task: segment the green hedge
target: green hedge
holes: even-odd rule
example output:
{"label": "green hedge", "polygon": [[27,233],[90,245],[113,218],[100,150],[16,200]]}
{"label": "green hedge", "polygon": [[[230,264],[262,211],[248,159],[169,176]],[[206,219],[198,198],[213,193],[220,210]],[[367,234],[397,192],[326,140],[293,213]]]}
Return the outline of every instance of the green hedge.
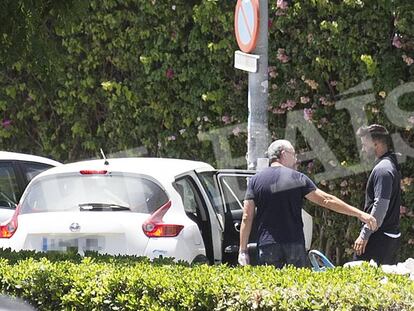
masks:
{"label": "green hedge", "polygon": [[[161,156],[203,160],[214,165],[243,166],[246,149],[247,96],[247,73],[233,68],[233,54],[237,47],[233,28],[235,1],[196,0],[117,0],[65,1],[64,5],[41,0],[41,6],[26,0],[2,1],[5,26],[0,41],[0,142],[3,149],[46,155],[65,162],[99,156],[99,147],[109,154]],[[402,84],[413,82],[414,66],[411,62],[414,57],[414,2],[410,0],[306,0],[281,2],[269,0],[269,130],[272,138],[285,137],[288,113],[307,109],[308,125],[315,128],[330,148],[341,166],[350,167],[360,162],[352,122],[356,120],[344,109],[336,110],[334,102],[356,96],[371,96],[365,108],[366,121],[384,123],[392,133],[398,133],[410,148],[414,148],[413,118],[406,120],[404,126],[392,123],[385,113],[384,106],[390,92]],[[314,247],[322,250],[338,263],[349,260],[359,223],[343,216],[309,207],[315,217]],[[414,254],[414,201],[413,190],[414,161],[412,152],[403,165],[404,185],[402,222],[403,240],[400,258],[404,259]],[[363,204],[363,189],[368,175],[361,174],[319,182],[320,187],[359,207]],[[413,93],[407,93],[397,101],[408,117],[413,114]],[[302,164],[300,169],[313,175],[324,171],[319,160]],[[313,149],[299,132],[295,146],[302,153]],[[346,96],[340,94],[369,79],[368,89]],[[219,131],[218,148],[214,149],[211,141],[201,139],[214,130]],[[221,158],[229,152],[236,160]]]}
{"label": "green hedge", "polygon": [[219,266],[175,264],[169,259],[161,260],[151,263],[144,258],[96,256],[82,258],[76,255],[44,255],[24,252],[20,254],[3,251],[0,261],[0,292],[22,298],[40,310],[236,310],[410,310],[414,309],[414,283],[407,276],[387,275],[380,270],[366,265],[356,268],[345,268],[339,267],[323,272],[314,272],[309,269],[298,269],[290,267],[279,270],[269,267],[247,267],[231,268],[224,265]]}

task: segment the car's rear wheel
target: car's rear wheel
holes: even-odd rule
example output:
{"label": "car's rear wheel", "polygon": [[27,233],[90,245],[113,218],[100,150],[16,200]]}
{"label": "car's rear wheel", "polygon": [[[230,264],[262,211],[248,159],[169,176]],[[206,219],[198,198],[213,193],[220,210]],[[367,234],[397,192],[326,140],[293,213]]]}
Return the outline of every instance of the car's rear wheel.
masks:
{"label": "car's rear wheel", "polygon": [[199,254],[201,255],[198,255],[193,259],[192,264],[210,264],[210,263],[207,257],[203,255]]}

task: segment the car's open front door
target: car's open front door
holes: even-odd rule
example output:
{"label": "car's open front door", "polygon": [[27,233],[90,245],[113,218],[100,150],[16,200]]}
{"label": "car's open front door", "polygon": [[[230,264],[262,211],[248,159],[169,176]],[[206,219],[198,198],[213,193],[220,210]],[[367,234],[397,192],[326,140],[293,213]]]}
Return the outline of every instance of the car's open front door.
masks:
{"label": "car's open front door", "polygon": [[[240,233],[240,229],[243,212],[243,202],[246,191],[249,178],[254,175],[255,171],[241,170],[218,170],[216,176],[224,206],[224,213],[225,217],[223,241],[223,262],[233,265],[237,263],[237,259],[239,247]],[[250,246],[250,255],[252,264],[256,263],[257,259],[256,248],[255,246],[257,229],[255,223],[253,223],[252,231],[249,238]]]}

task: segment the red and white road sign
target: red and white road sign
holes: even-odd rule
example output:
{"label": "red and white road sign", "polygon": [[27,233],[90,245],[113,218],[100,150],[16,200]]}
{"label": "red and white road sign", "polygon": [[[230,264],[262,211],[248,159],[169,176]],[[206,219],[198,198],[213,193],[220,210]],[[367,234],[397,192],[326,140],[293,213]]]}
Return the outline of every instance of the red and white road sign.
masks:
{"label": "red and white road sign", "polygon": [[259,4],[258,0],[238,0],[236,5],[235,14],[235,19],[234,21],[236,37],[238,45],[243,52],[248,53],[254,50],[259,34]]}

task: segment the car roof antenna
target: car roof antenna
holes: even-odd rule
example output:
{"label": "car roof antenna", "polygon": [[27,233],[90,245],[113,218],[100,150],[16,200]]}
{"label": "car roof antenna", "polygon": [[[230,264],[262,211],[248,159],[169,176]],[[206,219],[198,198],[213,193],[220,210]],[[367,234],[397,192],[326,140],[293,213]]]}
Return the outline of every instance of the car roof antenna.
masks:
{"label": "car roof antenna", "polygon": [[100,150],[101,154],[103,157],[104,161],[104,165],[109,165],[109,163],[101,147]]}

